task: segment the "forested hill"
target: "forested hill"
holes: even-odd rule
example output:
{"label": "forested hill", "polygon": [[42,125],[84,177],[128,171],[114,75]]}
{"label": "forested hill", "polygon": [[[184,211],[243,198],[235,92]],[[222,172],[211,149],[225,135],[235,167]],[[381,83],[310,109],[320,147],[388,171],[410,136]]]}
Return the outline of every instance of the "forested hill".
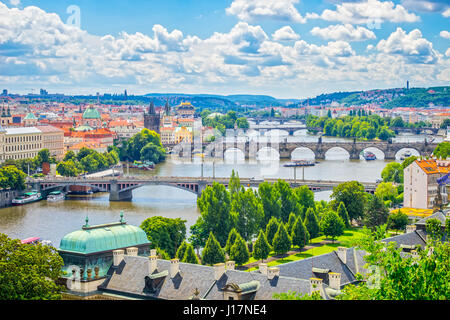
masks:
{"label": "forested hill", "polygon": [[421,108],[432,107],[450,107],[450,86],[444,87],[416,88],[408,89],[404,88],[375,90],[355,92],[341,92],[321,95],[311,99],[306,100],[299,105],[303,106],[309,103],[311,105],[329,105],[332,103],[338,103],[344,106],[359,106],[367,104],[377,104],[382,107],[391,109],[401,107]]}

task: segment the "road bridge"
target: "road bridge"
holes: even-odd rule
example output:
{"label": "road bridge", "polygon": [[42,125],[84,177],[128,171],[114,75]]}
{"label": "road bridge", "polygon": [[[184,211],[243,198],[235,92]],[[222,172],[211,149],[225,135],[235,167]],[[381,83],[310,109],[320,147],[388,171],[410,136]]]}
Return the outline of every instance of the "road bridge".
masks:
{"label": "road bridge", "polygon": [[[101,192],[106,192],[110,194],[110,201],[130,201],[132,198],[132,191],[141,187],[150,185],[175,187],[195,194],[199,197],[205,188],[216,182],[228,187],[229,182],[229,178],[222,178],[178,177],[125,177],[116,178],[66,178],[62,177],[58,178],[32,179],[27,180],[28,186],[45,194],[57,190],[68,191],[70,186],[80,186],[89,187]],[[294,188],[306,185],[314,192],[328,191],[344,182],[340,181],[309,180],[293,179],[283,179]],[[248,178],[240,178],[241,184],[245,187],[258,187],[262,182],[275,183],[279,179],[268,179],[260,180]],[[377,183],[362,182],[366,192],[374,194],[377,186]]]}

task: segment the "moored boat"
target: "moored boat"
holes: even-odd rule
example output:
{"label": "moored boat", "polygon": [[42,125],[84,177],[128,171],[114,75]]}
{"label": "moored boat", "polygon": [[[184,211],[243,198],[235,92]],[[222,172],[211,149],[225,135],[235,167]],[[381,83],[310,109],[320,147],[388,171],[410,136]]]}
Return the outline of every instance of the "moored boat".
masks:
{"label": "moored boat", "polygon": [[47,197],[47,201],[52,202],[56,202],[61,201],[65,199],[65,193],[64,193],[61,191],[53,191],[55,192],[51,192]]}
{"label": "moored boat", "polygon": [[288,163],[283,166],[286,167],[298,167],[311,166],[315,166],[316,162],[315,160],[295,160],[293,161]]}
{"label": "moored boat", "polygon": [[375,160],[377,159],[376,155],[374,153],[370,152],[365,152],[363,155],[364,159],[368,161]]}
{"label": "moored boat", "polygon": [[41,193],[40,193],[36,191],[32,191],[30,192],[24,193],[24,194],[12,200],[12,205],[14,206],[18,206],[27,204],[39,201],[43,199]]}

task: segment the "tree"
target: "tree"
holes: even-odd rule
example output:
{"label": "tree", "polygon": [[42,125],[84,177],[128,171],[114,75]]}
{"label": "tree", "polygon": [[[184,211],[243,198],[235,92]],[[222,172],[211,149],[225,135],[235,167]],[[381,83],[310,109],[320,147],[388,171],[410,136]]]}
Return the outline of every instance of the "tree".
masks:
{"label": "tree", "polygon": [[248,190],[235,194],[232,201],[231,210],[231,214],[235,223],[236,228],[239,234],[247,241],[251,240],[253,236],[255,236],[261,224],[261,222],[264,218],[264,213],[262,204],[256,196],[254,191],[251,189],[246,189]]}
{"label": "tree", "polygon": [[271,247],[268,242],[264,232],[262,231],[264,230],[260,230],[258,237],[254,245],[253,253],[252,254],[254,259],[257,260],[262,260],[267,259],[270,253],[271,249]]}
{"label": "tree", "polygon": [[49,150],[47,149],[43,149],[39,151],[36,158],[38,166],[42,166],[43,163],[50,163],[52,159],[51,160],[51,155]]}
{"label": "tree", "polygon": [[221,246],[225,246],[227,239],[229,233],[234,224],[230,211],[231,211],[230,196],[225,187],[221,184],[214,182],[212,187],[208,187],[203,191],[201,196],[197,201],[203,223],[203,228],[208,232],[213,232]]}
{"label": "tree", "polygon": [[67,160],[69,161],[61,162],[58,164],[56,169],[58,174],[65,177],[74,177],[78,176],[80,172],[78,168],[73,160]]}
{"label": "tree", "polygon": [[234,198],[242,192],[246,191],[245,190],[243,186],[241,186],[239,175],[239,174],[232,170],[232,173],[230,179],[228,188],[230,193],[231,199],[234,200]]}
{"label": "tree", "polygon": [[306,213],[305,218],[305,226],[309,234],[311,239],[318,237],[320,232],[320,227],[316,217],[316,215],[313,209],[309,208]]}
{"label": "tree", "polygon": [[238,234],[235,242],[231,248],[230,253],[230,258],[231,260],[236,262],[237,265],[242,265],[248,261],[250,257],[250,256],[247,245],[244,239]]}
{"label": "tree", "polygon": [[207,265],[211,265],[225,262],[225,254],[218,241],[212,232],[210,232],[209,237],[204,248],[202,252],[202,263]]}
{"label": "tree", "polygon": [[332,193],[331,198],[334,199],[333,208],[336,209],[339,204],[343,202],[348,213],[350,220],[357,219],[363,216],[363,214],[366,202],[366,196],[364,186],[360,183],[356,181],[350,181],[341,184],[334,188]]}
{"label": "tree", "polygon": [[282,222],[285,223],[288,221],[289,216],[292,212],[296,215],[300,215],[302,210],[300,205],[297,200],[297,198],[294,192],[290,186],[286,181],[280,180],[273,185],[277,188],[279,194],[282,206],[281,209],[281,213],[280,217]]}
{"label": "tree", "polygon": [[272,245],[274,252],[278,255],[287,253],[290,249],[292,245],[292,242],[289,236],[283,223],[280,223],[279,227],[274,237]]}
{"label": "tree", "polygon": [[433,251],[426,249],[417,251],[418,257],[403,257],[402,248],[398,248],[395,242],[385,243],[379,240],[375,232],[364,229],[365,234],[358,242],[358,248],[367,252],[364,258],[368,263],[378,269],[377,286],[373,282],[373,275],[370,273],[362,275],[361,282],[357,285],[348,285],[342,290],[342,294],[335,298],[341,300],[448,300],[450,296],[449,284],[450,280],[450,242],[428,241],[427,247],[433,247]]}
{"label": "tree", "polygon": [[346,228],[349,228],[350,226],[348,213],[343,202],[342,201],[339,205],[337,212],[339,216],[340,217],[341,217],[344,222]]}
{"label": "tree", "polygon": [[140,154],[140,160],[145,161],[149,161],[154,163],[157,164],[164,161],[166,157],[166,153],[165,149],[151,142],[149,142],[141,149]]}
{"label": "tree", "polygon": [[231,248],[234,244],[238,235],[236,228],[231,229],[231,230],[229,234],[225,248],[225,252],[229,255],[230,255]]}
{"label": "tree", "polygon": [[190,231],[191,235],[189,238],[190,243],[194,246],[197,251],[198,256],[199,254],[199,250],[200,248],[205,246],[208,238],[208,233],[206,229],[203,221],[201,217],[200,217],[195,224],[190,227]]}
{"label": "tree", "polygon": [[394,162],[392,162],[387,165],[383,170],[381,174],[381,176],[384,182],[404,183],[403,182],[403,168],[401,164]]}
{"label": "tree", "polygon": [[445,229],[446,235],[448,240],[449,238],[450,240],[450,218],[446,218]]}
{"label": "tree", "polygon": [[63,161],[76,160],[77,157],[76,157],[75,153],[71,150],[69,150],[66,154],[63,160]]}
{"label": "tree", "polygon": [[280,224],[277,219],[278,218],[272,217],[266,227],[265,235],[270,245],[272,245],[275,235],[278,230]]}
{"label": "tree", "polygon": [[291,234],[292,230],[297,219],[297,216],[293,213],[292,212],[289,216],[289,219],[287,224],[286,227],[288,234]]}
{"label": "tree", "polygon": [[299,249],[303,248],[308,242],[309,244],[309,234],[301,218],[302,217],[298,217],[295,223],[291,232],[291,233],[292,244],[299,247]]}
{"label": "tree", "polygon": [[389,215],[387,223],[388,224],[388,228],[395,230],[405,230],[409,220],[407,215],[401,212],[401,210],[398,210],[398,211]]}
{"label": "tree", "polygon": [[181,245],[179,246],[177,251],[175,257],[181,260],[182,260],[183,256],[184,257],[188,244],[186,241],[183,241]]}
{"label": "tree", "polygon": [[432,239],[436,240],[440,240],[441,239],[443,235],[441,226],[441,222],[437,219],[435,218],[431,218],[426,221],[426,231]]}
{"label": "tree", "polygon": [[331,238],[333,242],[334,242],[337,237],[343,235],[344,233],[345,224],[341,217],[339,217],[339,216],[335,211],[329,210],[329,211],[325,213],[320,222],[320,227],[323,233],[326,237]]}
{"label": "tree", "polygon": [[197,264],[199,263],[197,255],[195,254],[193,246],[191,244],[187,244],[185,252],[183,257],[181,260],[181,262],[192,264]]}
{"label": "tree", "polygon": [[270,184],[266,182],[259,184],[258,191],[259,197],[263,206],[264,214],[264,218],[262,222],[261,227],[265,227],[268,223],[271,218],[274,217],[278,219],[281,215],[281,211],[282,205],[279,193],[277,188]]}
{"label": "tree", "polygon": [[433,153],[433,156],[444,159],[447,159],[450,155],[450,142],[444,141],[437,146]]}
{"label": "tree", "polygon": [[377,226],[381,225],[386,224],[389,216],[389,211],[386,207],[381,199],[377,196],[372,196],[369,201],[366,213],[364,219],[364,225],[372,229],[373,229]]}
{"label": "tree", "polygon": [[182,243],[185,239],[186,233],[186,225],[185,227],[186,220],[181,220],[180,218],[172,219],[159,216],[154,216],[143,221],[140,227],[146,234],[148,239],[151,243],[152,248],[158,247],[167,252],[173,258],[176,254],[176,250]]}
{"label": "tree", "polygon": [[13,240],[6,235],[0,233],[0,300],[57,300],[61,299],[61,292],[63,288],[55,283],[61,277],[61,270],[64,264],[63,260],[56,249],[50,246],[39,244],[35,245],[21,244],[20,240]]}
{"label": "tree", "polygon": [[14,166],[6,166],[0,168],[0,188],[4,189],[8,189],[9,188],[13,190],[23,190],[26,188],[25,181],[26,175],[25,173]]}
{"label": "tree", "polygon": [[397,202],[398,193],[398,189],[391,183],[393,182],[383,182],[378,185],[376,190],[375,192],[375,196],[379,197],[382,201],[383,200],[386,205],[390,206],[395,203]]}
{"label": "tree", "polygon": [[275,293],[273,294],[273,298],[277,300],[324,300],[321,296],[319,291],[315,291],[311,294],[303,294],[303,295],[294,291],[289,291],[286,293]]}
{"label": "tree", "polygon": [[312,208],[315,209],[314,192],[310,190],[308,186],[305,185],[295,189],[295,191],[299,204],[303,207],[305,212],[308,208]]}
{"label": "tree", "polygon": [[407,168],[407,167],[418,159],[418,157],[414,156],[413,156],[406,158],[402,163],[402,167],[403,169]]}

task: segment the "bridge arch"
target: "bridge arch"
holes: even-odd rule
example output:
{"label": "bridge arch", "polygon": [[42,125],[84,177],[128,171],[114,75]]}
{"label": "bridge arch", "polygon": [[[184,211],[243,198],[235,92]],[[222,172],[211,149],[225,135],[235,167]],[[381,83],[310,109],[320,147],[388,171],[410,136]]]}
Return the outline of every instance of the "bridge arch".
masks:
{"label": "bridge arch", "polygon": [[224,151],[223,157],[226,162],[238,163],[245,162],[245,152],[239,148],[236,148],[232,147],[234,148],[229,148]]}
{"label": "bridge arch", "polygon": [[164,186],[176,188],[186,191],[191,193],[198,194],[199,190],[199,186],[198,184],[190,183],[165,183],[163,182],[159,183],[149,182],[147,183],[143,183],[125,188],[120,190],[120,192],[126,192],[136,190],[136,189],[148,186]]}
{"label": "bridge arch", "polygon": [[260,160],[278,160],[280,159],[280,155],[279,151],[272,147],[264,147],[260,149],[259,149],[257,153],[257,159]]}
{"label": "bridge arch", "polygon": [[395,159],[400,159],[403,154],[408,151],[410,151],[412,156],[420,157],[421,156],[421,152],[415,148],[411,147],[402,147],[404,148],[400,148],[396,150],[395,151]]}
{"label": "bridge arch", "polygon": [[311,159],[315,159],[316,157],[314,151],[309,148],[305,147],[298,147],[291,152],[291,160],[296,160]]}
{"label": "bridge arch", "polygon": [[363,155],[361,153],[367,152],[371,152],[375,154],[377,158],[377,160],[384,159],[385,159],[386,156],[384,151],[377,147],[368,147],[361,150],[360,155],[360,159],[364,159]]}
{"label": "bridge arch", "polygon": [[341,160],[350,159],[351,157],[351,152],[343,147],[335,146],[325,150],[324,155],[326,160]]}
{"label": "bridge arch", "polygon": [[284,137],[289,136],[289,131],[285,130],[281,128],[279,129],[274,129],[268,130],[265,134],[266,137],[277,137],[279,136]]}
{"label": "bridge arch", "polygon": [[55,184],[44,185],[46,184],[41,185],[41,191],[45,192],[50,191],[56,189],[69,187],[74,186],[91,187],[89,188],[97,189],[101,192],[110,192],[110,187],[109,183],[98,183],[94,184],[88,183],[74,182],[75,183]]}

